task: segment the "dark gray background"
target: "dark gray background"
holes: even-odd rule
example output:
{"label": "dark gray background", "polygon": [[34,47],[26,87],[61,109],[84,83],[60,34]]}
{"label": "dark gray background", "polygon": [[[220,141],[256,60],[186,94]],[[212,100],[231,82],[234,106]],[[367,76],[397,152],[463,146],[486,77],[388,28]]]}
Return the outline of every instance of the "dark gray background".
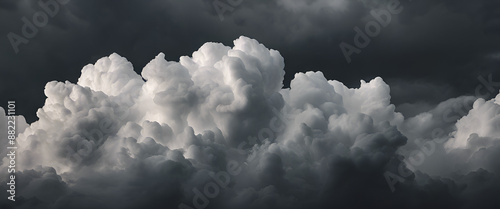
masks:
{"label": "dark gray background", "polygon": [[[339,47],[342,41],[353,44],[354,26],[362,27],[372,19],[368,14],[371,9],[385,7],[386,1],[378,0],[374,1],[352,0],[339,7],[328,7],[323,4],[328,1],[310,0],[305,1],[245,0],[225,14],[222,22],[214,9],[212,0],[127,0],[72,0],[60,9],[28,44],[21,44],[19,53],[15,53],[7,37],[9,31],[21,35],[22,17],[32,18],[34,13],[42,10],[35,0],[0,0],[0,52],[1,74],[0,103],[3,108],[9,99],[16,99],[18,106],[18,113],[26,116],[28,123],[36,120],[36,110],[42,106],[45,98],[43,90],[46,83],[53,80],[76,82],[83,66],[116,52],[132,62],[138,74],[145,65],[160,52],[164,52],[168,60],[178,60],[180,56],[189,55],[207,41],[220,42],[231,46],[233,40],[242,35],[256,39],[268,47],[280,51],[285,59],[285,86],[288,86],[295,73],[311,70],[323,72],[327,78],[341,81],[351,87],[358,87],[360,79],[371,79],[379,75],[391,86],[392,102],[407,116],[429,108],[439,102],[459,95],[472,94],[479,83],[476,76],[493,74],[493,81],[497,80],[497,66],[500,59],[500,2],[496,0],[437,0],[401,1],[404,9],[400,14],[394,15],[390,24],[358,55],[353,55],[351,64],[347,63]],[[305,5],[294,7],[298,1]]]}

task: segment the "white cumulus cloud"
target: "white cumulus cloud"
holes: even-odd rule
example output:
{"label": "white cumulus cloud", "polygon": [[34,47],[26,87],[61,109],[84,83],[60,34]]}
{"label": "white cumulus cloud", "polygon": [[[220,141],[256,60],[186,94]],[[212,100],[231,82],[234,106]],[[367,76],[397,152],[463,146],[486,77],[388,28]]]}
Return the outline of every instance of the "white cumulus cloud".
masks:
{"label": "white cumulus cloud", "polygon": [[[40,208],[186,208],[328,208],[333,205],[341,207],[362,207],[365,203],[374,206],[403,207],[414,202],[431,203],[434,198],[476,200],[469,198],[483,187],[465,191],[456,185],[469,184],[479,185],[466,176],[460,180],[432,178],[425,174],[430,168],[418,168],[402,182],[401,197],[395,199],[384,177],[386,171],[395,172],[406,165],[404,159],[410,157],[401,152],[400,148],[412,149],[412,142],[423,139],[431,141],[438,139],[429,132],[438,128],[445,134],[446,146],[440,143],[439,154],[451,157],[456,149],[468,150],[469,162],[476,162],[470,169],[470,175],[488,176],[497,171],[493,158],[500,153],[497,148],[500,105],[497,98],[489,101],[478,100],[467,115],[451,125],[435,119],[442,117],[453,104],[465,104],[472,97],[461,97],[444,102],[431,111],[406,119],[391,105],[390,88],[379,76],[370,81],[361,81],[359,88],[349,88],[339,81],[327,80],[321,72],[297,73],[289,88],[283,88],[284,60],[278,51],[270,49],[250,38],[239,37],[231,48],[218,43],[206,43],[190,56],[181,57],[179,62],[166,60],[162,52],[145,66],[140,76],[134,72],[132,64],[118,54],[112,54],[84,67],[77,83],[55,81],[47,83],[44,93],[47,97],[45,105],[36,112],[39,120],[29,125],[18,138],[18,169],[19,183],[18,196],[24,198],[16,204],[21,209],[35,204]],[[4,157],[0,169],[5,170],[8,160]],[[449,191],[435,190],[449,186]]]}

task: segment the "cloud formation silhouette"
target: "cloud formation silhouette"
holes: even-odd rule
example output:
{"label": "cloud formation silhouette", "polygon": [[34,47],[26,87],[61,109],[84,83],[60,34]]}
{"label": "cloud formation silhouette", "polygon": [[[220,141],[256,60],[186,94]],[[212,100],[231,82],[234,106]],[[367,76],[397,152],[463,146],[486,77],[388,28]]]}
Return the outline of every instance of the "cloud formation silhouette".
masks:
{"label": "cloud formation silhouette", "polygon": [[[132,64],[116,53],[84,67],[78,83],[50,81],[45,87],[46,104],[36,112],[39,120],[29,125],[18,137],[18,200],[14,203],[2,200],[0,205],[18,208],[286,208],[376,207],[393,208],[418,208],[429,207],[452,208],[470,208],[491,206],[499,202],[493,196],[500,188],[496,158],[500,153],[498,132],[500,104],[500,95],[489,101],[472,97],[460,97],[446,101],[430,111],[405,119],[391,103],[390,87],[379,77],[367,82],[361,81],[359,88],[349,88],[339,81],[327,80],[321,72],[297,73],[288,88],[283,88],[284,60],[278,51],[267,48],[255,40],[242,36],[230,47],[217,43],[206,43],[190,56],[181,57],[178,62],[165,60],[165,55],[161,53],[145,66],[140,76],[134,72]],[[423,148],[414,142],[434,142],[434,149],[422,166],[411,165],[416,155],[402,151]],[[454,120],[439,120],[458,104],[463,107]],[[447,166],[449,175],[435,170],[436,166]],[[6,171],[7,161],[4,157],[0,169]],[[433,156],[442,156],[442,161],[429,160]],[[432,130],[441,130],[439,135],[432,134]],[[7,189],[3,181],[0,189]],[[471,108],[466,105],[476,100]]]}

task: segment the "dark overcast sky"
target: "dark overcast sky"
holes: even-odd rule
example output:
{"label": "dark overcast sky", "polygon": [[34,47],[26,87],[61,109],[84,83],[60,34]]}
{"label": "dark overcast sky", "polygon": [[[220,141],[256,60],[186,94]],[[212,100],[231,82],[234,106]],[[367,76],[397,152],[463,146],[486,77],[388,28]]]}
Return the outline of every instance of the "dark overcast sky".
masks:
{"label": "dark overcast sky", "polygon": [[46,83],[53,80],[76,82],[82,67],[114,52],[124,56],[133,63],[136,72],[141,72],[143,67],[160,52],[164,52],[167,59],[177,61],[181,55],[189,55],[206,42],[219,42],[232,46],[232,41],[242,35],[256,39],[270,48],[278,50],[285,59],[285,87],[296,73],[311,70],[321,70],[327,78],[341,81],[352,87],[359,85],[359,79],[370,79],[380,75],[391,87],[394,104],[413,103],[431,105],[455,96],[474,93],[478,75],[486,76],[493,73],[493,80],[498,77],[496,66],[500,59],[500,2],[495,0],[433,0],[401,1],[404,9],[400,14],[393,15],[390,24],[382,30],[361,53],[352,55],[352,64],[347,63],[339,47],[340,42],[353,43],[355,26],[362,28],[372,19],[368,12],[375,8],[383,8],[388,4],[384,1],[353,0],[336,6],[335,1],[313,1],[245,0],[226,13],[222,22],[210,0],[185,0],[181,1],[161,0],[72,0],[60,8],[27,44],[21,44],[16,55],[6,35],[10,32],[22,35],[23,17],[31,19],[35,13],[42,10],[35,0],[0,0],[0,45],[1,81],[0,95],[2,107],[10,97],[18,101],[18,113],[25,115],[29,121],[35,121],[35,111],[42,106],[45,98],[43,90]]}

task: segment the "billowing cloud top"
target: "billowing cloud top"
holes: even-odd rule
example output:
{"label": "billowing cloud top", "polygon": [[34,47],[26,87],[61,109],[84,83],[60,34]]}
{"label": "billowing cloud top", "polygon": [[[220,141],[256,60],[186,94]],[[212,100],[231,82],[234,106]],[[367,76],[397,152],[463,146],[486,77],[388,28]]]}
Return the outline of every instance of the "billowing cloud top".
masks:
{"label": "billowing cloud top", "polygon": [[[241,37],[234,41],[234,48],[217,43],[206,43],[190,57],[181,57],[179,61],[167,61],[162,53],[145,66],[140,76],[133,71],[132,63],[115,53],[83,68],[81,76],[76,84],[68,82],[49,82],[45,88],[46,102],[37,113],[39,120],[31,124],[18,136],[17,173],[18,185],[15,204],[2,199],[1,206],[24,208],[302,208],[361,207],[410,208],[433,207],[450,208],[488,205],[495,201],[479,195],[485,191],[499,191],[498,166],[495,160],[499,153],[500,95],[491,101],[477,100],[471,108],[464,110],[460,120],[440,121],[450,108],[474,101],[473,97],[461,97],[444,102],[431,111],[406,119],[390,104],[390,87],[379,77],[368,82],[362,81],[359,88],[349,88],[339,81],[329,81],[319,72],[297,73],[289,88],[283,90],[284,60],[278,51],[268,49],[253,39]],[[4,157],[0,169],[5,172],[9,162]],[[453,165],[447,173],[433,168]],[[417,150],[417,154],[403,152],[409,149]],[[7,190],[5,181],[0,188]]]}

